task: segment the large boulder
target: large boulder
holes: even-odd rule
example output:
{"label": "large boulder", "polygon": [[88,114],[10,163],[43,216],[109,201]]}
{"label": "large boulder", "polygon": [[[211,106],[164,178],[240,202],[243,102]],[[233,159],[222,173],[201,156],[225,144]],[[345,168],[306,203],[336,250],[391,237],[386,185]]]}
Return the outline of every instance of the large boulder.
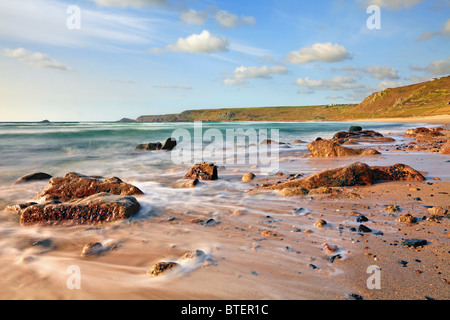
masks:
{"label": "large boulder", "polygon": [[21,225],[70,225],[93,224],[120,220],[128,218],[139,211],[140,205],[138,201],[132,196],[123,196],[113,195],[109,193],[98,193],[82,199],[78,199],[66,202],[52,201],[39,204],[26,204],[16,211],[19,215]]}
{"label": "large boulder", "polygon": [[397,180],[420,181],[426,180],[419,172],[404,164],[397,164],[393,166],[385,167],[370,167],[366,164],[357,162],[347,166],[325,170],[305,178],[278,183],[263,185],[262,189],[278,190],[282,190],[286,188],[298,188],[302,187],[308,189],[313,189],[323,187],[336,187],[361,186],[370,185],[376,181],[383,180]]}
{"label": "large boulder", "polygon": [[217,180],[218,178],[218,173],[217,166],[212,163],[204,162],[200,164],[196,164],[185,174],[184,178],[187,179],[211,180]]}
{"label": "large boulder", "polygon": [[109,178],[104,180],[94,178],[75,173],[69,173],[62,177],[55,177],[50,180],[46,188],[44,189],[35,196],[35,200],[41,201],[48,201],[55,200],[63,202],[90,196],[97,193],[107,192],[111,194],[120,195],[142,195],[143,193],[139,188],[124,182],[120,179],[116,177]]}
{"label": "large boulder", "polygon": [[339,144],[356,144],[360,142],[369,143],[381,143],[392,142],[396,140],[389,137],[384,137],[381,133],[371,130],[361,130],[359,131],[351,131],[347,132],[343,131],[336,133],[331,140]]}
{"label": "large boulder", "polygon": [[334,141],[321,139],[312,142],[306,146],[313,157],[336,157],[357,156],[361,156],[381,154],[378,151],[369,149],[364,149],[350,148],[341,146]]}

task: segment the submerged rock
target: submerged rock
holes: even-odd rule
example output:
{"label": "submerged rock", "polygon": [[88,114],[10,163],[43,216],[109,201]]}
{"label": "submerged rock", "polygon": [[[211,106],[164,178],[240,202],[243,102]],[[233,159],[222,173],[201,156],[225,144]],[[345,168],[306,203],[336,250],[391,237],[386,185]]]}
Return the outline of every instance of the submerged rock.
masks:
{"label": "submerged rock", "polygon": [[313,157],[323,157],[327,158],[332,157],[360,156],[363,156],[381,154],[378,151],[369,149],[370,150],[343,147],[335,142],[334,141],[321,139],[314,141],[307,145],[307,147]]}
{"label": "submerged rock", "polygon": [[34,173],[26,175],[18,179],[14,182],[15,186],[17,184],[25,183],[33,181],[43,180],[47,180],[51,178],[52,178],[52,176],[46,173],[40,172],[36,172],[38,173]]}
{"label": "submerged rock", "polygon": [[196,164],[185,174],[184,178],[187,179],[211,180],[217,180],[218,178],[218,171],[217,166],[212,163],[210,163],[204,162],[200,164]]}

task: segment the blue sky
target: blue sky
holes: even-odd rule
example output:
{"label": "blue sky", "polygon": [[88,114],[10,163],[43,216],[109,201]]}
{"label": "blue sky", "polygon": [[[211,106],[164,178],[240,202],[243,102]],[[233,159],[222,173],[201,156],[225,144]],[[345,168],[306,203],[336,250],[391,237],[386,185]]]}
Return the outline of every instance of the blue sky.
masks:
{"label": "blue sky", "polygon": [[[37,0],[0,0],[0,121],[86,121],[117,120],[123,117],[136,118],[141,115],[175,113],[188,109],[228,107],[293,106],[335,103],[358,103],[371,93],[382,89],[415,83],[450,74],[450,0],[341,0],[329,1],[259,0],[235,1],[191,0],[95,0],[73,1]],[[367,12],[368,5],[376,5],[380,10],[380,29],[369,29],[366,22],[375,12]],[[79,14],[67,9],[73,5],[79,9]]]}

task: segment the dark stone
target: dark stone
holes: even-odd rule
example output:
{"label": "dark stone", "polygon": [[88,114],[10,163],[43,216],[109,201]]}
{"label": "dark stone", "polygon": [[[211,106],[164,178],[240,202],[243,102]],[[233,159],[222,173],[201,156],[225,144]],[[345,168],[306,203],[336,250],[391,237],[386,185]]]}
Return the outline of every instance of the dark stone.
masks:
{"label": "dark stone", "polygon": [[53,177],[52,176],[46,173],[40,172],[35,173],[29,174],[18,179],[14,182],[14,184],[18,184],[25,183],[32,181],[43,180],[48,180]]}
{"label": "dark stone", "polygon": [[350,126],[348,130],[348,132],[357,132],[362,131],[362,127],[360,126]]}
{"label": "dark stone", "polygon": [[347,300],[363,300],[363,297],[361,295],[353,293],[349,293],[351,294],[346,294],[345,296]]}
{"label": "dark stone", "polygon": [[364,225],[362,223],[360,226],[359,224],[358,231],[359,232],[368,233],[372,232],[372,230]]}
{"label": "dark stone", "polygon": [[419,239],[410,239],[408,240],[404,240],[402,243],[402,245],[409,247],[413,247],[415,248],[421,246],[427,245],[427,240]]}
{"label": "dark stone", "polygon": [[356,222],[360,223],[369,221],[369,219],[363,215],[361,215],[356,218]]}
{"label": "dark stone", "polygon": [[172,138],[168,138],[163,145],[162,144],[161,150],[166,150],[170,151],[174,149],[175,148],[177,144],[176,139]]}

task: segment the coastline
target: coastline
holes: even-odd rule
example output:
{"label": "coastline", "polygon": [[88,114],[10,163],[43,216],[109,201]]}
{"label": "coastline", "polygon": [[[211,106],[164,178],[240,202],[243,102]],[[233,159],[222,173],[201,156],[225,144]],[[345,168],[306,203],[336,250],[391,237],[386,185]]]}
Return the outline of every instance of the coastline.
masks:
{"label": "coastline", "polygon": [[[282,178],[258,175],[250,184],[241,182],[242,174],[256,169],[248,165],[226,166],[219,171],[220,180],[203,182],[192,189],[173,189],[174,184],[185,172],[186,167],[176,167],[171,175],[178,178],[149,183],[144,180],[130,180],[149,195],[140,198],[146,207],[149,203],[155,208],[143,216],[127,221],[91,226],[43,228],[17,227],[15,218],[2,216],[6,224],[1,232],[10,249],[0,250],[0,296],[10,299],[101,299],[204,300],[208,299],[345,300],[347,294],[357,294],[368,300],[402,299],[449,299],[448,286],[450,271],[448,260],[448,217],[438,222],[423,220],[429,206],[448,206],[447,198],[450,191],[450,172],[441,169],[448,160],[448,156],[430,152],[400,151],[381,143],[382,154],[378,156],[314,159],[309,157],[307,152],[285,149],[280,152],[280,167],[284,177],[306,169],[315,172],[359,161],[372,165],[391,165],[395,163],[405,163],[424,173],[427,180],[423,182],[398,181],[377,183],[367,187],[343,187],[338,194],[327,195],[280,197],[277,192],[268,191],[252,194],[247,193],[255,184]],[[176,261],[185,253],[196,249],[204,251],[210,260],[206,262],[186,264],[181,271],[159,278],[152,278],[147,273],[151,266],[160,261]],[[110,243],[118,243],[117,248],[98,257],[84,258],[79,255],[87,242]],[[66,270],[73,264],[82,269],[82,290],[68,290]],[[373,265],[381,267],[381,289],[371,290],[367,288],[367,268]],[[359,234],[349,229],[358,225],[355,221],[356,213],[369,217],[365,225],[378,233]],[[152,194],[155,187],[160,185],[174,202],[168,206],[160,206]],[[428,245],[414,249],[401,246],[402,240],[411,238],[427,239]],[[408,212],[419,220],[416,224],[397,223],[397,217]],[[325,245],[337,246],[341,258],[330,261],[332,255],[324,250]],[[43,248],[29,245],[43,239],[50,239],[54,246]],[[384,208],[392,204],[400,206],[400,212],[390,213]],[[327,224],[323,229],[315,226],[317,219],[327,220]],[[44,187],[46,183],[37,183],[28,195]],[[218,223],[209,226],[198,222],[210,219]],[[199,202],[185,202],[193,198]]]}

